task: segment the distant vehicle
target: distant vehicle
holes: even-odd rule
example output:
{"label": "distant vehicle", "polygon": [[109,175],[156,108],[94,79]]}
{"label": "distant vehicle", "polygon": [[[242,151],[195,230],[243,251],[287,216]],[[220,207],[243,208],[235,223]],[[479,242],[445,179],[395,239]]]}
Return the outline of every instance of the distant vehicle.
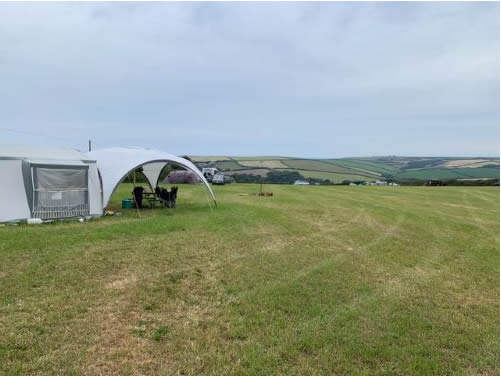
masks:
{"label": "distant vehicle", "polygon": [[309,185],[310,183],[308,181],[302,180],[296,180],[294,183],[294,185]]}
{"label": "distant vehicle", "polygon": [[221,174],[217,174],[213,176],[212,180],[212,184],[219,185],[224,185],[225,183],[225,176]]}
{"label": "distant vehicle", "polygon": [[233,177],[224,175],[222,174],[216,174],[212,179],[212,183],[218,185],[230,184],[231,183],[234,181]]}
{"label": "distant vehicle", "polygon": [[204,176],[208,181],[212,181],[213,177],[220,171],[216,168],[203,168],[202,171],[202,173]]}
{"label": "distant vehicle", "polygon": [[389,183],[385,181],[381,181],[377,180],[372,182],[367,183],[367,185],[372,186],[387,186],[388,184]]}

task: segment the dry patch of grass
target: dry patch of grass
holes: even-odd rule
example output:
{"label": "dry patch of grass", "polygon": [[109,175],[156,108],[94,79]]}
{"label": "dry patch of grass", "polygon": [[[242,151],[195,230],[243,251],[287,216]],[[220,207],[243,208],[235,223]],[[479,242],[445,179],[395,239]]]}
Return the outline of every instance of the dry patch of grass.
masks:
{"label": "dry patch of grass", "polygon": [[107,283],[105,287],[108,289],[117,289],[122,290],[126,288],[129,288],[133,286],[133,284],[137,282],[137,278],[136,275],[132,274],[133,275],[128,275],[122,278],[117,279]]}
{"label": "dry patch of grass", "polygon": [[441,167],[454,168],[475,168],[485,166],[483,165],[495,164],[499,165],[499,162],[494,160],[477,159],[473,160],[472,159],[469,159],[465,160],[456,160],[448,161],[439,166]]}
{"label": "dry patch of grass", "polygon": [[[89,362],[86,368],[85,375],[92,375],[115,374],[126,373],[135,375],[144,374],[145,370],[151,369],[153,361],[150,339],[135,336],[134,332],[144,332],[144,324],[147,320],[143,314],[129,308],[125,299],[111,301],[91,310],[91,318],[98,326],[98,336],[88,350],[87,355]],[[154,359],[155,367],[165,368],[169,359]]]}

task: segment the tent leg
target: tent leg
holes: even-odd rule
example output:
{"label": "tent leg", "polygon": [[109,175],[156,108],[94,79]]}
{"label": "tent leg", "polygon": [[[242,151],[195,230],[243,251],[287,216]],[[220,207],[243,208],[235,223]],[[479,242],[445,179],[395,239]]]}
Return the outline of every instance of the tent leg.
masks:
{"label": "tent leg", "polygon": [[133,196],[133,200],[136,207],[139,218],[141,218],[140,210],[137,203],[134,194]]}
{"label": "tent leg", "polygon": [[[135,198],[135,196],[133,193],[133,200],[136,207],[139,218],[141,218],[141,216],[139,208]],[[134,188],[136,187],[135,170],[134,171]],[[130,184],[130,178],[128,174],[127,177],[129,181]]]}

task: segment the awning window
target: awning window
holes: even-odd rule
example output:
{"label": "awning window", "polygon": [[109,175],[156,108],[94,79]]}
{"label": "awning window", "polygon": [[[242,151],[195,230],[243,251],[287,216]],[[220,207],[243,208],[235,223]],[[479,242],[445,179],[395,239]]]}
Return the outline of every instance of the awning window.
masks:
{"label": "awning window", "polygon": [[89,214],[88,173],[88,167],[67,167],[61,168],[32,166],[33,194],[33,217],[45,219],[54,218],[84,216]]}

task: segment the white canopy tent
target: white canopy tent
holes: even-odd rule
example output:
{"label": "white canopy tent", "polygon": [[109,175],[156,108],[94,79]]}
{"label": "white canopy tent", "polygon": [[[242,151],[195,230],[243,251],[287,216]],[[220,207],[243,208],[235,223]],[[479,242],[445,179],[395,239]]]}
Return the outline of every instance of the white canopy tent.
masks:
{"label": "white canopy tent", "polygon": [[26,220],[32,218],[50,219],[83,216],[101,216],[103,211],[101,185],[96,162],[84,154],[70,149],[24,146],[0,145],[0,222]]}
{"label": "white canopy tent", "polygon": [[112,194],[118,186],[127,176],[131,172],[140,167],[143,167],[143,172],[152,190],[157,186],[158,180],[161,173],[165,166],[169,163],[175,163],[195,173],[200,179],[208,191],[215,204],[216,198],[209,184],[201,172],[193,163],[186,159],[167,153],[160,151],[148,149],[130,148],[122,148],[116,147],[114,148],[101,149],[86,153],[88,158],[97,160],[97,162],[102,179],[103,195],[103,209],[107,206]]}
{"label": "white canopy tent", "polygon": [[82,153],[69,149],[25,146],[0,146],[0,222],[21,221],[32,218],[53,219],[92,216],[102,216],[113,192],[129,173],[141,166],[152,190],[156,187],[160,174],[168,163],[175,163],[195,173],[208,191],[215,204],[217,202],[208,182],[198,168],[188,160],[160,151],[146,149],[114,148],[98,150],[88,153]]}

